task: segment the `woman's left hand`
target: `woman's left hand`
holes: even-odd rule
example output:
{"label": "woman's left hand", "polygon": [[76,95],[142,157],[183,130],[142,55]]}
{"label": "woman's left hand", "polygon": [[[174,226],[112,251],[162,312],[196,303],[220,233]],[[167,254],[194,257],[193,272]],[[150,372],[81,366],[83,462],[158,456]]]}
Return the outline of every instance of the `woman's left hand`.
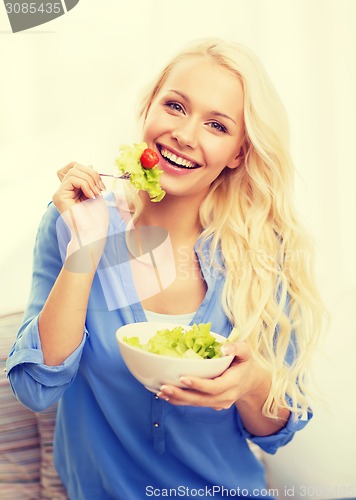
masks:
{"label": "woman's left hand", "polygon": [[160,388],[159,397],[166,400],[175,405],[184,405],[208,407],[218,410],[230,408],[233,404],[244,401],[245,398],[251,399],[255,397],[263,403],[267,397],[269,390],[270,383],[266,372],[257,364],[252,355],[251,350],[246,342],[234,342],[228,345],[229,352],[225,354],[235,354],[235,358],[229,368],[220,376],[213,379],[205,379],[187,376],[180,379],[186,388],[181,388],[171,385],[164,385]]}

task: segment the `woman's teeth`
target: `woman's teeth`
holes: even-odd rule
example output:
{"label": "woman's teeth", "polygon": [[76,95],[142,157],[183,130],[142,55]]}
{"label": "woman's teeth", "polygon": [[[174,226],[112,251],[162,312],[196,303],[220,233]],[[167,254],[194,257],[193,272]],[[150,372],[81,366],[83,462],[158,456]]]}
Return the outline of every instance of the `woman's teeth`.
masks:
{"label": "woman's teeth", "polygon": [[196,168],[200,166],[195,163],[194,163],[186,159],[175,155],[168,150],[164,148],[161,148],[161,155],[167,160],[175,165],[179,167],[188,168]]}

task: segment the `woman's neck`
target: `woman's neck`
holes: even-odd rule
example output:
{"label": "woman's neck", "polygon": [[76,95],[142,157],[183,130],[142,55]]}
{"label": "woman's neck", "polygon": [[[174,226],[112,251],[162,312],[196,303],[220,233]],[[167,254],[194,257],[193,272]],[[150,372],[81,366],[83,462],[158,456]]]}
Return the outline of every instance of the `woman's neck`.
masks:
{"label": "woman's neck", "polygon": [[172,196],[166,195],[161,201],[156,203],[149,200],[148,196],[143,196],[143,209],[137,222],[140,225],[146,225],[163,227],[169,232],[170,238],[177,241],[182,240],[192,239],[196,240],[201,231],[201,226],[199,216],[199,209],[202,201],[193,200],[182,197]]}

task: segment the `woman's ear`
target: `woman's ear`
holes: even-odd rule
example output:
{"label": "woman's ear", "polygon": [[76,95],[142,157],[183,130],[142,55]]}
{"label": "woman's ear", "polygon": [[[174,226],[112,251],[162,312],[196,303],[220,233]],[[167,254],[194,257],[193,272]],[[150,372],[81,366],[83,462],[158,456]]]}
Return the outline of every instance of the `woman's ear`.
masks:
{"label": "woman's ear", "polygon": [[245,156],[243,148],[241,147],[239,152],[226,166],[227,168],[234,169],[238,167],[242,164],[243,161]]}

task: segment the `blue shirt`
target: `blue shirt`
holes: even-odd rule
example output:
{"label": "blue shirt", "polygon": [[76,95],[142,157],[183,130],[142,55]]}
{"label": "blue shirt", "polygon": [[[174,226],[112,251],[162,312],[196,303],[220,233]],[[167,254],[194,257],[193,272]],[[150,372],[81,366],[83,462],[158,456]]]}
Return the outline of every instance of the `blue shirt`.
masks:
{"label": "blue shirt", "polygon": [[[40,411],[59,400],[55,440],[55,465],[71,500],[141,499],[151,496],[191,496],[225,498],[228,490],[232,490],[231,496],[271,499],[267,494],[264,467],[251,451],[247,439],[255,443],[268,453],[275,453],[278,448],[291,440],[295,431],[304,427],[311,415],[298,419],[292,415],[284,428],[273,435],[261,437],[251,435],[244,427],[235,405],[226,410],[217,411],[207,408],[172,405],[145,389],[129,372],[120,355],[115,335],[117,329],[124,324],[147,320],[141,304],[134,296],[134,289],[123,234],[126,224],[116,209],[110,207],[109,237],[102,260],[102,264],[94,279],[90,296],[82,344],[59,366],[44,365],[38,329],[38,316],[62,266],[63,255],[69,235],[54,205],[50,204],[40,224],[34,251],[33,278],[30,298],[18,336],[7,361],[7,371],[14,393],[23,404],[34,411]],[[198,255],[207,288],[206,295],[191,323],[211,322],[213,330],[227,336],[232,328],[221,306],[221,295],[224,279],[214,266],[207,266],[207,259]],[[118,256],[117,245],[121,245],[122,251]],[[205,247],[203,254],[207,257],[209,252]]]}

